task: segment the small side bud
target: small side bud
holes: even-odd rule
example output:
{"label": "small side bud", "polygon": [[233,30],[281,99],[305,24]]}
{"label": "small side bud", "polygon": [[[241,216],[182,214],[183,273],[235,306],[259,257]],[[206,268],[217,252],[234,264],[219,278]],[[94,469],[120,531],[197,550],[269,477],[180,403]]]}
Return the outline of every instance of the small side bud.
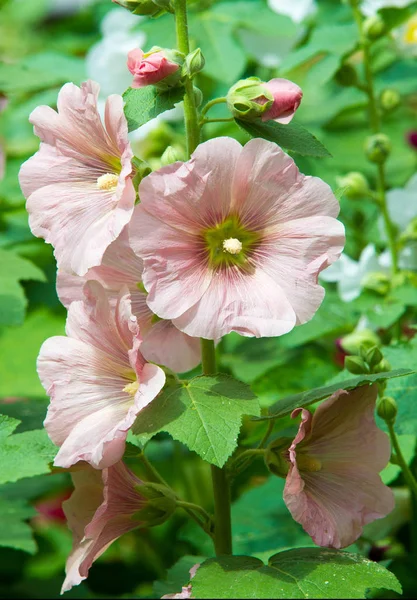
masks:
{"label": "small side bud", "polygon": [[364,288],[372,291],[383,296],[384,296],[390,291],[391,285],[391,280],[389,276],[384,273],[380,272],[371,272],[366,275],[363,279],[361,283]]}
{"label": "small side bud", "polygon": [[391,397],[385,396],[379,400],[377,404],[377,413],[380,418],[389,423],[394,423],[398,412],[397,405],[396,401]]}
{"label": "small side bud", "polygon": [[269,92],[264,84],[260,79],[254,77],[239,81],[233,86],[229,90],[226,97],[228,109],[235,118],[243,120],[253,120],[262,116],[273,104],[273,95]]}
{"label": "small side bud", "polygon": [[383,355],[381,351],[377,346],[374,346],[369,349],[365,350],[363,358],[372,370],[375,367],[382,361],[383,357]]}
{"label": "small side bud", "polygon": [[363,174],[359,172],[350,172],[345,175],[337,178],[337,185],[343,188],[346,188],[345,193],[346,197],[350,199],[357,199],[365,197],[369,195],[370,191],[369,185],[367,180]]}
{"label": "small side bud", "polygon": [[203,94],[201,90],[196,86],[193,86],[193,89],[196,106],[197,108],[202,105],[203,99]]}
{"label": "small side bud", "polygon": [[134,14],[146,16],[153,16],[160,12],[161,8],[152,0],[111,0],[115,3],[125,8]]}
{"label": "small side bud", "polygon": [[378,15],[374,15],[364,20],[363,25],[363,32],[366,37],[370,40],[374,41],[381,37],[384,33],[386,28],[384,20]]}
{"label": "small side bud", "polygon": [[187,75],[191,78],[193,77],[203,69],[205,64],[205,60],[200,48],[198,48],[186,56],[185,61],[183,67],[183,74]]}
{"label": "small side bud", "polygon": [[168,165],[181,160],[185,160],[184,154],[178,147],[168,146],[165,150],[161,157],[161,165],[164,166]]}
{"label": "small side bud", "polygon": [[345,359],[344,366],[350,373],[359,375],[362,374],[369,374],[370,371],[368,366],[362,358],[358,356],[346,356]]}
{"label": "small side bud", "polygon": [[355,86],[358,82],[358,77],[356,69],[348,63],[344,63],[338,70],[335,75],[336,82],[340,85],[346,87]]}
{"label": "small side bud", "polygon": [[352,333],[345,336],[340,340],[340,345],[344,351],[354,355],[359,354],[360,348],[364,347],[369,348],[380,345],[381,342],[379,338],[372,330],[368,329],[363,329],[361,330],[352,332]]}
{"label": "small side bud", "polygon": [[365,153],[369,161],[381,164],[385,162],[389,155],[391,151],[391,144],[390,140],[387,135],[380,133],[381,134],[376,134],[367,138],[365,144]]}
{"label": "small side bud", "polygon": [[382,91],[380,97],[380,104],[383,109],[388,112],[394,110],[400,105],[401,101],[401,97],[397,90],[389,88]]}
{"label": "small side bud", "polygon": [[383,358],[380,363],[379,363],[374,367],[373,372],[376,373],[386,372],[391,370],[391,366],[387,359]]}
{"label": "small side bud", "polygon": [[128,53],[127,67],[133,76],[132,88],[141,88],[151,84],[164,91],[170,88],[178,86],[182,84],[182,67],[184,60],[184,55],[176,50],[169,49],[165,49],[155,46],[150,51],[145,53],[139,48],[132,50]]}
{"label": "small side bud", "polygon": [[266,466],[270,472],[279,477],[286,478],[289,470],[289,462],[286,456],[288,449],[293,441],[292,438],[282,437],[284,438],[279,438],[270,443],[266,449],[264,457]]}
{"label": "small side bud", "polygon": [[145,484],[136,486],[136,491],[147,500],[146,506],[134,514],[133,518],[146,524],[147,527],[158,525],[166,521],[173,513],[176,509],[177,505],[176,497],[170,489],[162,485],[153,483],[143,483]]}

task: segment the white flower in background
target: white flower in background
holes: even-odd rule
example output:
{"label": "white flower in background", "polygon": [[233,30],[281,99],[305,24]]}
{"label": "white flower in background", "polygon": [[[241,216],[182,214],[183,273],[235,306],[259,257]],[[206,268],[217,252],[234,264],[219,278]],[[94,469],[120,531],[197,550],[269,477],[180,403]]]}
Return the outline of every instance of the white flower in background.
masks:
{"label": "white flower in background", "polygon": [[315,0],[268,0],[269,7],[276,13],[289,16],[295,23],[299,23],[315,12],[316,8],[317,8]]}
{"label": "white flower in background", "polygon": [[410,4],[414,0],[364,0],[361,6],[361,10],[364,15],[369,16],[375,15],[378,10],[389,7],[394,8],[401,8],[405,7]]}
{"label": "white flower in background", "polygon": [[401,26],[393,30],[393,35],[397,43],[399,49],[404,56],[417,56],[417,12]]}
{"label": "white flower in background", "polygon": [[319,275],[323,281],[336,282],[339,295],[343,301],[348,302],[352,301],[360,295],[363,286],[369,274],[375,272],[389,273],[390,265],[390,260],[389,253],[386,251],[379,256],[377,254],[374,246],[370,244],[364,248],[360,257],[359,261],[355,261],[345,254],[342,254],[338,261],[337,261]]}
{"label": "white flower in background", "polygon": [[79,10],[97,1],[95,0],[49,0],[48,7],[48,13],[51,15],[66,15],[75,13]]}
{"label": "white flower in background", "polygon": [[[387,203],[388,213],[392,221],[396,226],[400,232],[404,231],[413,219],[417,217],[417,174],[414,174],[403,188],[395,188],[387,192]],[[379,226],[382,239],[387,240],[386,235],[383,218],[379,217]]]}

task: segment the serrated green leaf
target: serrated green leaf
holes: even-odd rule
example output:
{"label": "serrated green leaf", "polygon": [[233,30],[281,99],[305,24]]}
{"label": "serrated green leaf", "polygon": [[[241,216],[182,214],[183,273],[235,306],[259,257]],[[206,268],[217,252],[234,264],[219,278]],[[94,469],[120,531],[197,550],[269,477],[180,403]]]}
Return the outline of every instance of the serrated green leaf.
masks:
{"label": "serrated green leaf", "polygon": [[202,376],[164,388],[161,394],[142,411],[133,428],[134,434],[139,436],[153,434],[164,431],[197,453],[206,461],[219,467],[223,466],[236,447],[243,415],[260,415],[259,403],[248,386],[225,375],[219,374],[212,377]]}
{"label": "serrated green leaf", "polygon": [[257,418],[254,420],[264,420],[283,417],[291,413],[295,408],[308,406],[313,403],[328,397],[340,389],[349,390],[360,386],[398,377],[404,377],[415,372],[409,369],[398,369],[396,370],[374,374],[362,375],[343,381],[297,394],[289,396],[278,401],[269,408],[269,415]]}
{"label": "serrated green leaf", "polygon": [[[417,373],[413,373],[403,378],[396,380],[388,381],[385,393],[387,396],[391,396],[397,401],[398,411],[395,425],[395,429],[398,434],[406,434],[415,435],[417,428],[417,404],[416,400],[417,382]],[[410,343],[384,348],[384,356],[389,362],[392,368],[398,368],[405,365],[415,365],[417,360],[417,340],[415,337]],[[385,428],[385,423],[380,425]]]}
{"label": "serrated green leaf", "polygon": [[33,516],[37,513],[32,507],[27,505],[23,502],[15,499],[11,501],[0,497],[0,546],[4,547],[8,547],[27,552],[31,554],[35,554],[37,547],[32,535],[32,531],[29,525],[25,521]]}
{"label": "serrated green leaf", "polygon": [[321,142],[312,134],[299,124],[292,122],[286,125],[281,124],[274,121],[263,122],[259,120],[251,122],[236,119],[236,123],[243,129],[253,137],[259,137],[273,142],[286,149],[300,154],[305,156],[320,157],[329,157],[331,155]]}
{"label": "serrated green leaf", "polygon": [[167,594],[181,593],[182,587],[189,583],[190,577],[189,571],[195,565],[204,561],[206,557],[198,556],[193,556],[187,555],[180,558],[176,564],[168,570],[166,578],[163,580],[156,580],[153,584],[153,590],[156,598],[160,598]]}
{"label": "serrated green leaf", "polygon": [[321,598],[348,599],[365,598],[368,588],[378,588],[389,589],[401,593],[401,586],[395,576],[382,566],[359,555],[327,549],[315,548],[302,548],[278,553],[271,557],[267,566],[259,559],[246,556],[231,556],[209,559],[201,565],[192,581],[192,596],[197,599],[212,598],[293,598]]}
{"label": "serrated green leaf", "polygon": [[130,88],[122,95],[125,102],[124,110],[130,132],[145,124],[152,119],[166,111],[174,108],[175,104],[183,100],[184,92],[183,88],[174,88],[165,92],[158,91],[154,86],[149,86],[137,89]]}
{"label": "serrated green leaf", "polygon": [[49,463],[53,461],[57,451],[57,449],[49,439],[45,430],[34,430],[12,435],[13,431],[21,421],[0,414],[0,484],[17,481],[23,478],[50,472]]}
{"label": "serrated green leaf", "polygon": [[17,325],[23,322],[27,302],[22,288],[18,282],[22,280],[29,280],[46,281],[44,273],[36,266],[31,262],[19,256],[13,252],[0,249],[0,325]]}

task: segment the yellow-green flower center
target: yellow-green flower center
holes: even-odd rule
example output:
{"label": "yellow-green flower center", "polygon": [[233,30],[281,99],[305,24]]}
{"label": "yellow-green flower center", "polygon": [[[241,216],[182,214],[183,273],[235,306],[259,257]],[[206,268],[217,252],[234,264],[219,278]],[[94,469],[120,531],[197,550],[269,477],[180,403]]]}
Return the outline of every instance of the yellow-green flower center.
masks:
{"label": "yellow-green flower center", "polygon": [[122,390],[131,396],[134,396],[138,390],[139,388],[139,381],[137,380],[126,385]]}
{"label": "yellow-green flower center", "polygon": [[408,44],[417,44],[417,17],[413,17],[407,22],[406,29],[404,35],[404,41]]}
{"label": "yellow-green flower center", "polygon": [[210,268],[222,268],[232,266],[248,267],[248,259],[259,243],[261,239],[261,234],[250,230],[241,224],[240,219],[236,216],[229,216],[227,219],[213,227],[208,229],[203,232],[205,250],[207,253]]}
{"label": "yellow-green flower center", "polygon": [[296,460],[297,466],[300,471],[309,472],[316,472],[322,470],[322,464],[318,459],[299,452],[296,455]]}
{"label": "yellow-green flower center", "polygon": [[117,187],[119,177],[116,174],[106,173],[97,178],[97,185],[98,189],[103,190],[107,190],[105,191],[111,190]]}

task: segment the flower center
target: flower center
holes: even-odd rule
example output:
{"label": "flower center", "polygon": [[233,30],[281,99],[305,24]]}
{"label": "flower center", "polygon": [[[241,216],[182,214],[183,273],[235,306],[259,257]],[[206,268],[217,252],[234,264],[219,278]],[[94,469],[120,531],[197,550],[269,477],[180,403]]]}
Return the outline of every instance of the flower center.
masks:
{"label": "flower center", "polygon": [[259,243],[261,239],[261,234],[250,230],[243,225],[238,217],[233,215],[228,217],[222,222],[202,232],[203,241],[208,260],[209,266],[214,269],[232,266],[239,266],[245,268],[249,268],[248,259]]}
{"label": "flower center", "polygon": [[319,471],[323,468],[321,462],[317,459],[302,453],[297,453],[296,458],[297,467],[298,467],[300,471],[315,472]]}
{"label": "flower center", "polygon": [[138,390],[139,388],[139,381],[137,380],[128,384],[123,388],[123,392],[125,392],[129,394],[130,396],[134,396]]}
{"label": "flower center", "polygon": [[109,190],[114,189],[117,185],[119,177],[115,174],[107,173],[97,178],[97,185],[98,189],[103,190]]}
{"label": "flower center", "polygon": [[417,18],[413,18],[408,22],[407,27],[404,36],[404,41],[409,44],[416,44],[417,42]]}

